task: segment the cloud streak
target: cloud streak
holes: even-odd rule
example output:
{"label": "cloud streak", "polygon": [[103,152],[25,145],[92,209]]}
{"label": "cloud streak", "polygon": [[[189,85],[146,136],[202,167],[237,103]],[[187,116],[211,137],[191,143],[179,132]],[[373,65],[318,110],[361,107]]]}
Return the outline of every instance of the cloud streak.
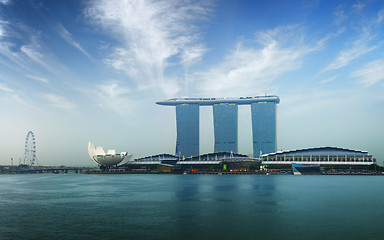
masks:
{"label": "cloud streak", "polygon": [[335,23],[337,25],[341,25],[347,18],[348,20],[348,15],[347,15],[342,7],[343,6],[339,6],[334,13],[335,18],[336,16]]}
{"label": "cloud streak", "polygon": [[94,59],[87,53],[89,52],[85,51],[81,45],[73,39],[72,34],[68,32],[68,30],[61,25],[59,25],[58,28],[59,33],[61,37],[71,45],[73,46],[86,56],[91,59]]}
{"label": "cloud streak", "polygon": [[8,0],[0,0],[0,4],[2,4],[6,5],[10,3],[12,1]]}
{"label": "cloud streak", "polygon": [[132,90],[121,83],[122,82],[111,80],[113,81],[107,81],[96,86],[96,91],[92,91],[91,93],[93,96],[97,96],[98,101],[100,107],[106,110],[112,110],[120,116],[125,118],[129,118],[135,115],[139,101],[131,96]]}
{"label": "cloud streak", "polygon": [[47,84],[48,82],[49,84],[49,80],[45,78],[34,76],[28,75],[27,77],[33,80],[43,83]]}
{"label": "cloud streak", "polygon": [[107,59],[106,63],[116,69],[122,71],[128,75],[130,79],[142,86],[145,85],[149,88],[159,89],[167,95],[174,94],[174,89],[179,89],[179,83],[174,83],[172,79],[168,79],[165,75],[166,69],[173,64],[191,64],[199,60],[206,51],[204,47],[200,42],[200,30],[198,23],[209,18],[212,6],[206,1],[154,1],[150,0],[142,1],[128,0],[116,2],[115,1],[99,0],[92,3],[85,11],[87,17],[107,31],[120,42],[120,47],[115,47]]}
{"label": "cloud streak", "polygon": [[8,93],[11,92],[15,91],[7,86],[0,84],[0,89],[1,91],[8,92]]}
{"label": "cloud streak", "polygon": [[383,9],[380,11],[379,12],[377,16],[377,22],[380,23],[384,20],[384,9]]}
{"label": "cloud streak", "polygon": [[286,72],[298,69],[301,65],[302,58],[309,53],[316,50],[317,46],[313,48],[303,45],[303,39],[297,26],[286,26],[258,33],[253,45],[249,46],[245,46],[243,42],[239,42],[235,50],[228,54],[223,62],[212,68],[208,71],[199,73],[194,76],[195,80],[198,85],[198,89],[206,94],[218,96],[251,95],[260,94],[274,89],[275,87],[271,85],[276,78]]}
{"label": "cloud streak", "polygon": [[[29,44],[26,44],[20,47],[20,52],[22,53],[35,63],[37,64],[44,69],[55,75],[57,74],[57,69],[53,68],[52,60],[48,65],[49,59],[45,57],[43,52],[41,50],[39,44],[34,43],[37,40],[33,40],[33,42]],[[24,67],[29,71],[34,71],[34,65],[25,61],[20,61],[20,56],[19,59],[16,59],[16,63],[20,64],[21,63],[25,63]]]}
{"label": "cloud streak", "polygon": [[327,79],[320,81],[321,84],[325,84],[331,82],[340,76],[338,75],[334,75],[336,76],[333,76]]}
{"label": "cloud streak", "polygon": [[378,59],[380,60],[373,61],[366,64],[360,69],[356,71],[351,74],[351,77],[360,79],[357,81],[363,85],[363,86],[368,87],[372,86],[384,80],[384,60],[382,59]]}
{"label": "cloud streak", "polygon": [[357,3],[353,5],[352,6],[352,7],[355,11],[360,12],[363,10],[366,5],[360,2],[358,3]]}
{"label": "cloud streak", "polygon": [[4,92],[6,94],[1,94],[5,96],[3,97],[1,97],[0,100],[4,100],[11,103],[17,103],[26,106],[30,108],[33,108],[33,106],[25,101],[20,95],[15,92],[19,92],[20,91],[15,91],[15,89],[11,88],[6,85],[2,84],[0,84],[0,91]]}
{"label": "cloud streak", "polygon": [[1,40],[6,36],[4,27],[5,23],[4,21],[0,20],[0,40]]}
{"label": "cloud streak", "polygon": [[56,108],[62,109],[68,111],[73,109],[77,106],[65,98],[61,96],[53,94],[42,94],[43,98],[47,100],[49,105]]}
{"label": "cloud streak", "polygon": [[366,54],[372,51],[378,47],[376,46],[369,46],[368,44],[372,39],[372,37],[366,29],[365,31],[359,38],[352,42],[352,44],[351,48],[340,51],[338,55],[323,71],[327,71],[336,70],[344,67],[348,65],[354,60],[365,54]]}

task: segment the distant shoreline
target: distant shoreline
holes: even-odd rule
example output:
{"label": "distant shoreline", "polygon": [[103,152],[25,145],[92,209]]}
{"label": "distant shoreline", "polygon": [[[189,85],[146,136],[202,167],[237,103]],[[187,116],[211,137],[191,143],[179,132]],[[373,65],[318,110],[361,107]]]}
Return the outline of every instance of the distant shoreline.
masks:
{"label": "distant shoreline", "polygon": [[[283,175],[285,176],[290,175],[295,176],[291,173],[266,173],[244,172],[238,173],[230,172],[216,172],[218,173],[213,172],[185,173],[170,173],[148,172],[92,172],[84,173],[86,172],[80,173],[51,173],[47,172],[39,173],[21,173],[9,172],[7,173],[0,173],[0,177],[2,175],[39,175],[43,174],[48,175],[80,175],[78,174],[85,175],[266,175],[264,176],[273,175]],[[331,176],[384,176],[384,173],[332,173],[310,174],[302,174],[302,175]]]}

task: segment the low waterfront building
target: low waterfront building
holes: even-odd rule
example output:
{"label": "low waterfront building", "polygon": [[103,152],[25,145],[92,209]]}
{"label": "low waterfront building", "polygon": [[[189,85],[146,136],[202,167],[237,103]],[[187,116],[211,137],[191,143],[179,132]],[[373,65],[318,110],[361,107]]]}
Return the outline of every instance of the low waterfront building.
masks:
{"label": "low waterfront building", "polygon": [[215,153],[211,153],[203,154],[186,158],[183,158],[176,155],[163,153],[163,154],[154,155],[135,159],[124,164],[124,167],[131,169],[139,168],[148,170],[161,169],[171,166],[175,169],[187,170],[202,171],[202,170],[223,171],[237,170],[241,169],[245,171],[246,170],[254,170],[260,168],[260,160],[258,159],[251,158],[246,155],[237,153],[229,152],[219,152]]}
{"label": "low waterfront building", "polygon": [[173,165],[176,164],[179,159],[180,158],[176,155],[172,154],[163,153],[161,154],[154,155],[138,158],[137,158],[132,161],[126,163],[126,164],[131,165],[148,165],[165,164],[169,164]]}
{"label": "low waterfront building", "polygon": [[324,166],[330,165],[359,166],[369,165],[376,164],[376,159],[366,151],[354,150],[335,147],[319,147],[315,148],[311,148],[294,150],[278,151],[274,153],[264,154],[260,157],[263,165],[289,165],[293,163],[306,164],[318,164]]}

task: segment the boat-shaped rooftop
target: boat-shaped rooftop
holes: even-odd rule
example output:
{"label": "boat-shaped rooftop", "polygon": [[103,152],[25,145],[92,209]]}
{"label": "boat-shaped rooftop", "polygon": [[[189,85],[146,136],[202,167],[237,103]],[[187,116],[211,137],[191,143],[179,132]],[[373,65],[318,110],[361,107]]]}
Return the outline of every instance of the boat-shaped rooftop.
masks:
{"label": "boat-shaped rooftop", "polygon": [[182,104],[188,104],[209,105],[213,105],[217,104],[224,103],[243,105],[248,105],[253,103],[264,102],[272,102],[279,103],[280,101],[279,97],[278,97],[274,95],[270,96],[266,96],[244,97],[240,97],[214,98],[191,98],[187,97],[183,98],[174,98],[163,101],[159,101],[155,104],[161,105],[165,105],[174,106]]}

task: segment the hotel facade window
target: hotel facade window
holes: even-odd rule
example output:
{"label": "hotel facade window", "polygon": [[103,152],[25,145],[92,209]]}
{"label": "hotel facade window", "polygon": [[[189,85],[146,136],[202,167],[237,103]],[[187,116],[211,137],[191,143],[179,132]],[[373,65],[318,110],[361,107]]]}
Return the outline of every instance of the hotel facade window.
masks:
{"label": "hotel facade window", "polygon": [[199,104],[181,104],[176,106],[176,117],[177,127],[176,150],[176,155],[183,157],[187,157],[199,155]]}
{"label": "hotel facade window", "polygon": [[214,137],[215,141],[214,148],[214,152],[229,152],[238,153],[238,105],[236,104],[221,103],[219,104],[214,104],[213,107],[214,131]]}
{"label": "hotel facade window", "polygon": [[262,154],[272,153],[276,151],[276,103],[272,102],[262,102],[258,103],[251,103],[252,121],[253,143],[253,156],[258,158]]}

